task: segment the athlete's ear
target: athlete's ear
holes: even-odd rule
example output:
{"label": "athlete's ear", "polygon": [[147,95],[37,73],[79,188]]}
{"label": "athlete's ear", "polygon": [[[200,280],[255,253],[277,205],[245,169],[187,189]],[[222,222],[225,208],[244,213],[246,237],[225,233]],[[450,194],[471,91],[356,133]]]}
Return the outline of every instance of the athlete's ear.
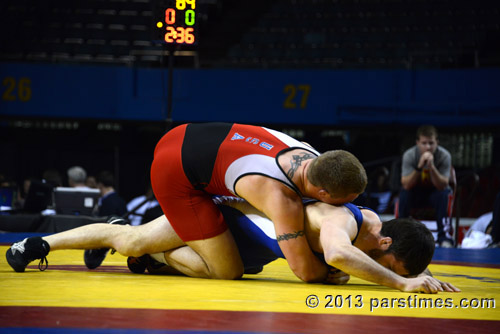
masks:
{"label": "athlete's ear", "polygon": [[319,191],[318,189],[318,194],[320,201],[327,202],[326,200],[332,197],[330,195],[325,189],[320,189]]}
{"label": "athlete's ear", "polygon": [[380,247],[381,250],[385,251],[391,246],[392,242],[392,238],[390,237],[383,237],[379,239],[379,243]]}

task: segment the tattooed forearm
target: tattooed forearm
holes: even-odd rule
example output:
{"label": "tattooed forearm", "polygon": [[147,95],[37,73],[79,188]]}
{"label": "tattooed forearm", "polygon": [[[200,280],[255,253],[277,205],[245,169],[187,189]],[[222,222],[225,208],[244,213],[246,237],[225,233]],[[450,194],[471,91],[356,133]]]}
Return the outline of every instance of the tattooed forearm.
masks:
{"label": "tattooed forearm", "polygon": [[303,161],[315,158],[316,156],[310,153],[305,152],[299,155],[294,155],[292,156],[292,160],[290,163],[291,167],[289,171],[287,173],[288,177],[293,178],[294,175],[297,170],[301,165]]}
{"label": "tattooed forearm", "polygon": [[305,235],[303,230],[302,230],[291,233],[287,233],[280,235],[277,236],[277,241],[279,242],[297,238]]}

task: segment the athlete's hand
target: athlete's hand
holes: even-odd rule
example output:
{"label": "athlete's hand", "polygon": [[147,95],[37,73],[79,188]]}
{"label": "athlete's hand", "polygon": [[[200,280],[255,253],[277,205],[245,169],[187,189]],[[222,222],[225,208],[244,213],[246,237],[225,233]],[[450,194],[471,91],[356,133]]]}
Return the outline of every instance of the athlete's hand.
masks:
{"label": "athlete's hand", "polygon": [[444,290],[440,281],[430,276],[420,276],[413,278],[407,278],[405,283],[400,290],[404,292],[413,292],[432,293],[436,293]]}
{"label": "athlete's hand", "polygon": [[446,282],[436,279],[441,285],[442,289],[447,292],[461,292],[461,290],[450,283]]}
{"label": "athlete's hand", "polygon": [[[435,278],[440,284],[443,290],[447,292],[461,292],[461,290],[450,283],[442,281],[436,278]],[[417,276],[419,277],[428,276],[433,277],[432,274],[428,268],[424,271],[424,272]]]}
{"label": "athlete's hand", "polygon": [[329,271],[327,276],[325,280],[324,279],[324,284],[341,285],[345,284],[349,281],[350,277],[350,275],[345,273],[342,271],[331,266],[329,266]]}

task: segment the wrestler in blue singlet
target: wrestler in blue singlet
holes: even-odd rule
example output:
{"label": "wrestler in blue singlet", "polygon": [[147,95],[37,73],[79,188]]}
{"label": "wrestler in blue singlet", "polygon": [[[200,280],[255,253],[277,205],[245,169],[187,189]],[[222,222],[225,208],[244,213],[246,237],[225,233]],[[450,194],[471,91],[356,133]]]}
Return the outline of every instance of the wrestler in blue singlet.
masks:
{"label": "wrestler in blue singlet", "polygon": [[[279,258],[285,258],[276,239],[276,235],[272,221],[261,216],[245,213],[229,205],[221,204],[217,204],[222,213],[234,237],[244,264],[245,269],[261,267]],[[363,221],[363,216],[359,207],[350,203],[343,205],[352,212],[357,223],[358,231],[352,242],[354,244],[361,228]],[[323,258],[323,254],[317,254],[319,258]]]}

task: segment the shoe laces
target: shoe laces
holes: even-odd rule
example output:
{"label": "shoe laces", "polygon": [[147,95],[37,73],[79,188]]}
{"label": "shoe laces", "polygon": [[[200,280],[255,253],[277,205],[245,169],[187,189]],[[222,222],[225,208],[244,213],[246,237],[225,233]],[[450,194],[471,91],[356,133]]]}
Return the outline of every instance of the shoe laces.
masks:
{"label": "shoe laces", "polygon": [[39,270],[41,271],[45,271],[48,267],[48,261],[46,257],[42,257],[38,265]]}

